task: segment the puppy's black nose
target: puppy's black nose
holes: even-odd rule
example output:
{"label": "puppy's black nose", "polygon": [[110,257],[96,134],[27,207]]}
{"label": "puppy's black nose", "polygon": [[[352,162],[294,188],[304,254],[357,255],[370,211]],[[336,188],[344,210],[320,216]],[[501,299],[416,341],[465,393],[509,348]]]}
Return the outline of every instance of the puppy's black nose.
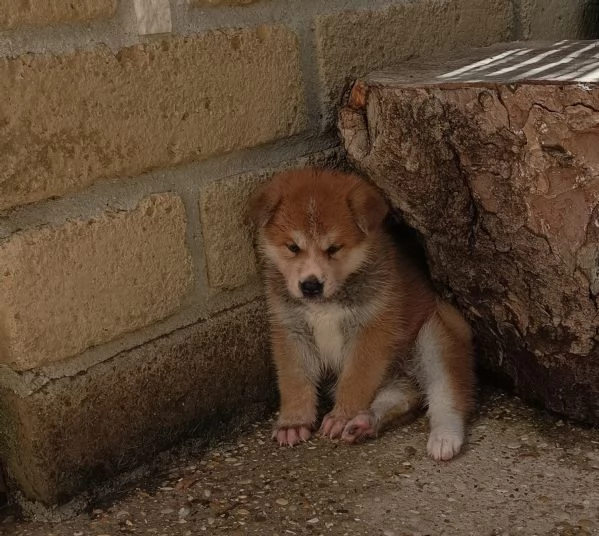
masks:
{"label": "puppy's black nose", "polygon": [[323,291],[323,283],[318,280],[315,276],[310,276],[300,283],[300,289],[305,298],[316,297],[321,295]]}

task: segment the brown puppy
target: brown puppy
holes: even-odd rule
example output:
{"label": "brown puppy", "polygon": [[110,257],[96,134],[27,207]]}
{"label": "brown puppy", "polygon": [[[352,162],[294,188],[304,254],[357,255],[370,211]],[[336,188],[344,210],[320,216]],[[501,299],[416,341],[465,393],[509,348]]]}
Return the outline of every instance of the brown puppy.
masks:
{"label": "brown puppy", "polygon": [[304,169],[279,174],[257,191],[250,202],[250,213],[258,230],[257,247],[262,266],[271,318],[272,343],[281,399],[280,415],[273,436],[281,445],[292,445],[310,438],[316,427],[318,386],[326,372],[336,376],[334,408],[324,417],[321,427],[322,435],[351,442],[376,435],[382,423],[395,416],[409,412],[423,401],[427,404],[430,421],[428,452],[435,460],[448,460],[459,452],[463,442],[465,423],[473,402],[473,375],[471,333],[469,326],[454,308],[438,299],[423,276],[400,253],[382,223],[389,210],[387,203],[373,186],[356,176],[328,170]]}

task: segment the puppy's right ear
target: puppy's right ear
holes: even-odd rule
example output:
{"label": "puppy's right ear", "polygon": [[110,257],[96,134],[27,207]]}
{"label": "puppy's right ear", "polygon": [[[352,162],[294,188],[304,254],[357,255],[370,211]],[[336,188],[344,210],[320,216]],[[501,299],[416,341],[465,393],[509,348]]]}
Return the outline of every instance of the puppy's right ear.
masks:
{"label": "puppy's right ear", "polygon": [[251,196],[249,201],[248,214],[255,227],[258,229],[263,228],[270,220],[274,214],[281,200],[281,191],[278,182],[271,180],[258,188]]}

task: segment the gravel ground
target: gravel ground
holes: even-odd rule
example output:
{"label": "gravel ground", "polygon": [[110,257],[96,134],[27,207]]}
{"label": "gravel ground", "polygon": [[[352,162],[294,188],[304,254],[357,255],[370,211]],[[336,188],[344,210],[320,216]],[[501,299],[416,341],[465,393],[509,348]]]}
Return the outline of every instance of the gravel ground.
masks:
{"label": "gravel ground", "polygon": [[190,536],[198,534],[258,535],[462,535],[578,535],[599,534],[599,430],[580,428],[525,406],[517,400],[495,391],[483,393],[480,411],[471,428],[469,443],[463,455],[450,463],[436,463],[425,456],[426,424],[423,418],[390,430],[376,440],[352,447],[324,440],[314,440],[294,448],[279,448],[269,440],[272,421],[257,423],[231,443],[223,443],[193,454],[181,450],[170,456],[154,477],[74,518],[57,524],[14,521],[10,516],[0,524],[0,534],[15,536],[114,536],[124,534],[168,536]]}

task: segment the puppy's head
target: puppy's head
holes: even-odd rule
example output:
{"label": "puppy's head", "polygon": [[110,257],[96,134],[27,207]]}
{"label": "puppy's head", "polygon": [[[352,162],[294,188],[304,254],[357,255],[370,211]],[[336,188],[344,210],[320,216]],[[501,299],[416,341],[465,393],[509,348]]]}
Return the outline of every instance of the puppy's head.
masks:
{"label": "puppy's head", "polygon": [[297,299],[315,301],[333,297],[350,275],[360,269],[367,259],[372,245],[388,211],[388,207],[384,199],[374,187],[357,176],[327,170],[305,169],[278,174],[255,192],[250,201],[250,215],[258,231],[258,245],[260,252],[284,277],[289,294]]}

